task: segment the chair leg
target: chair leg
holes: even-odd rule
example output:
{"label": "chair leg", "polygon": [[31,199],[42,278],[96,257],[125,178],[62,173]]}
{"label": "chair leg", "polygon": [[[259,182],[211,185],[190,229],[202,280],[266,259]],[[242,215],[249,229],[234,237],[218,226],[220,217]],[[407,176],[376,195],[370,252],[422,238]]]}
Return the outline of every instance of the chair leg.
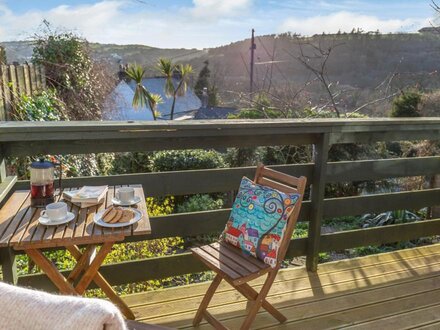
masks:
{"label": "chair leg", "polygon": [[[243,330],[248,330],[250,327],[263,303],[266,301],[266,297],[274,281],[276,276],[276,272],[270,272],[260,292],[254,301],[254,302],[249,311],[249,312],[240,329]],[[268,303],[267,303],[269,306],[274,307]],[[282,314],[277,311],[277,313]]]}
{"label": "chair leg", "polygon": [[221,275],[217,274],[214,279],[207,291],[201,303],[193,320],[193,326],[195,326],[199,325],[203,317],[203,315],[207,308],[215,292],[222,280],[222,279]]}
{"label": "chair leg", "polygon": [[[259,294],[256,290],[252,288],[249,284],[245,283],[239,285],[235,285],[232,281],[225,279],[228,283],[236,289],[240,293],[249,300],[246,307],[246,311],[248,314],[257,299]],[[283,323],[288,320],[284,315],[265,299],[264,300],[261,306],[276,319],[281,323]],[[274,279],[276,276],[276,271],[274,274]]]}

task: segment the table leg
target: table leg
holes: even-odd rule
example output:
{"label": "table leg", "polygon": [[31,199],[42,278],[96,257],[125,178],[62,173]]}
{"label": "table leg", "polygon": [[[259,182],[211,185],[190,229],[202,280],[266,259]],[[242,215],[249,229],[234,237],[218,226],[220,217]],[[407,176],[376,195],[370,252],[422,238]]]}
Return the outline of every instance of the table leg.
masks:
{"label": "table leg", "polygon": [[[98,270],[93,280],[103,291],[110,300],[116,305],[117,305],[126,318],[134,320],[135,316],[126,303],[121,299],[102,275]],[[72,256],[77,260],[81,259],[82,255],[81,252],[77,246],[68,246],[66,247]]]}
{"label": "table leg", "polygon": [[76,265],[69,275],[67,279],[70,283],[73,283],[78,277],[81,273],[90,263],[90,259],[94,252],[97,246],[93,245],[89,245],[84,252],[80,257],[79,259],[78,259],[74,257],[77,261]]}
{"label": "table leg", "polygon": [[75,287],[75,289],[79,294],[83,294],[84,292],[92,281],[102,263],[107,255],[111,250],[114,242],[105,242],[101,247],[101,248],[91,263],[86,269],[81,279]]}
{"label": "table leg", "polygon": [[66,294],[73,295],[77,295],[75,289],[50,261],[46,258],[42,252],[36,249],[26,249],[25,251],[28,256],[33,260],[57,287],[61,293]]}

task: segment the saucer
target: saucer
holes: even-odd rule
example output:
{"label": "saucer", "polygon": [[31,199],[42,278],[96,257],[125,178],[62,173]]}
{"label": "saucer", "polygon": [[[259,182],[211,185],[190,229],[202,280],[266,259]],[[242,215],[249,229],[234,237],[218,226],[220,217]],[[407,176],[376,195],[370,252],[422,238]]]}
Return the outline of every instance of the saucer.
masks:
{"label": "saucer", "polygon": [[120,200],[115,197],[112,198],[112,201],[113,205],[122,206],[129,206],[134,205],[140,202],[141,200],[142,199],[138,196],[135,196],[134,199],[130,200],[131,201],[124,202]]}
{"label": "saucer", "polygon": [[65,218],[54,221],[52,219],[51,221],[49,217],[40,216],[38,220],[40,224],[48,226],[53,226],[65,224],[71,221],[75,218],[75,214],[71,213],[72,212],[67,212],[67,214]]}

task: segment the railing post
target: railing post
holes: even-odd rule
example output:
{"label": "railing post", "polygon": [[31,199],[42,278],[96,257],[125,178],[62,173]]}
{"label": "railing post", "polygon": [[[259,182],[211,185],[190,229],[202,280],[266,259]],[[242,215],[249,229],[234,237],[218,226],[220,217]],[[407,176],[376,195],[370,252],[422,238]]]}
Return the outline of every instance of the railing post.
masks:
{"label": "railing post", "polygon": [[328,153],[330,146],[329,133],[325,133],[320,136],[318,143],[315,145],[314,156],[314,170],[313,179],[311,183],[311,209],[309,226],[307,247],[306,266],[308,271],[316,271],[317,269],[319,254],[319,249],[321,230],[321,223],[323,214],[324,198]]}

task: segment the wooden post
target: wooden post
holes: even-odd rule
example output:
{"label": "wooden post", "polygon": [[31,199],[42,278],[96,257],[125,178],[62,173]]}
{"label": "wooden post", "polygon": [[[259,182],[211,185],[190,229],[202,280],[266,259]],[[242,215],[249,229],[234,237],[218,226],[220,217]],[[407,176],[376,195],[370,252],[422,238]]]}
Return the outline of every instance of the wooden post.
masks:
{"label": "wooden post", "polygon": [[37,89],[37,79],[35,70],[35,66],[31,63],[32,64],[29,64],[30,77],[31,87],[32,95]]}
{"label": "wooden post", "polygon": [[40,90],[42,87],[42,79],[40,70],[40,66],[38,65],[34,66],[34,67],[36,78],[36,89]]}
{"label": "wooden post", "polygon": [[20,94],[26,94],[26,86],[25,79],[24,66],[22,65],[17,65],[16,67],[17,81],[18,89],[18,93],[17,98],[18,98]]}
{"label": "wooden post", "polygon": [[323,214],[324,200],[325,185],[327,166],[328,153],[330,145],[329,137],[329,133],[323,133],[315,146],[314,161],[314,171],[313,180],[311,184],[311,209],[308,236],[307,249],[306,264],[307,270],[315,272],[317,269],[319,253],[319,249],[321,230],[321,223]]}
{"label": "wooden post", "polygon": [[0,121],[5,121],[6,119],[6,108],[4,102],[4,94],[3,89],[4,91],[3,80],[1,79],[2,75],[2,66],[0,66]]}
{"label": "wooden post", "polygon": [[0,249],[0,257],[2,268],[3,277],[3,281],[12,284],[17,285],[17,279],[18,281],[16,260],[14,251],[10,248],[4,248]]}
{"label": "wooden post", "polygon": [[44,91],[46,88],[46,82],[45,67],[42,65],[38,65],[41,77],[41,86]]}
{"label": "wooden post", "polygon": [[9,71],[8,66],[2,64],[1,69],[1,77],[3,88],[3,97],[6,116],[6,120],[10,120],[10,117],[12,109],[11,99],[12,99],[10,90],[9,81]]}
{"label": "wooden post", "polygon": [[29,65],[25,64],[23,64],[24,79],[25,89],[26,95],[30,96],[32,94],[31,83],[30,70]]}

